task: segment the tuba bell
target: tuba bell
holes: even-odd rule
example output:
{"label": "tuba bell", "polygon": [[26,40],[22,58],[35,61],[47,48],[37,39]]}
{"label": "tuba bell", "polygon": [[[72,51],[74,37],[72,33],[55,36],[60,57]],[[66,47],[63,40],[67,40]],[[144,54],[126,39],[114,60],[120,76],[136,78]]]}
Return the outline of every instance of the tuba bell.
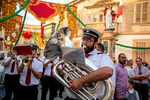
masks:
{"label": "tuba bell", "polygon": [[[74,61],[70,62],[59,61],[53,68],[53,74],[56,79],[63,85],[68,88],[70,84],[69,81],[70,80],[75,79],[73,78],[78,78],[88,74],[98,69],[91,61],[86,58],[85,59],[85,64],[79,61],[75,62]],[[68,27],[64,27],[60,29],[53,33],[51,37],[48,41],[45,47],[44,52],[44,56],[48,59],[50,59],[56,56],[61,56],[69,52],[75,50],[80,48],[78,48],[73,46],[73,45],[70,40],[71,40],[72,32],[70,28]],[[74,90],[68,90],[71,91],[78,99],[85,100],[90,100],[90,98],[96,100],[96,97],[94,97],[94,93],[97,91],[98,87],[97,82],[90,83],[84,84],[84,85],[78,92],[72,91]],[[101,81],[104,84],[105,88],[105,92],[101,100],[111,100],[112,96],[113,96],[114,88],[112,81],[109,79]],[[62,69],[63,74],[63,78],[58,72],[57,69],[59,66],[64,64],[65,62],[66,66],[63,71]]]}

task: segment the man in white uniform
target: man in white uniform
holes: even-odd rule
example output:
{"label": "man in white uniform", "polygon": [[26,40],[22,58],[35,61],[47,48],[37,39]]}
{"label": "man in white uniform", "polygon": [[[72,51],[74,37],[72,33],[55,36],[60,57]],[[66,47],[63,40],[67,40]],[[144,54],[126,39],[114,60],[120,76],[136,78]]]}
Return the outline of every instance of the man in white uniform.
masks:
{"label": "man in white uniform", "polygon": [[[100,32],[94,29],[89,27],[86,27],[82,29],[83,33],[82,47],[84,45],[86,45],[85,52],[85,57],[91,61],[91,62],[99,69],[95,71],[90,74],[87,75],[80,78],[76,78],[70,81],[71,85],[70,84],[69,88],[77,92],[83,85],[83,84],[87,83],[96,82],[98,81],[98,89],[94,95],[97,99],[101,99],[103,97],[105,90],[104,92],[105,88],[105,87],[101,81],[100,83],[100,81],[110,78],[113,74],[113,67],[112,63],[108,54],[98,54],[97,50],[95,49],[95,45],[96,46],[98,42],[98,38],[101,36]],[[77,100],[77,99],[73,94],[68,91],[66,91],[67,95],[68,96],[64,99],[67,100]]]}
{"label": "man in white uniform", "polygon": [[18,93],[19,99],[17,100],[37,100],[38,90],[37,85],[38,87],[39,81],[40,77],[41,79],[43,69],[43,65],[41,61],[40,61],[36,58],[37,50],[39,47],[39,46],[33,43],[31,44],[29,45],[31,45],[32,53],[32,59],[31,59],[29,64],[28,65],[24,65],[22,62],[18,68],[17,72],[20,73],[21,73],[20,81],[19,94]]}
{"label": "man in white uniform", "polygon": [[4,62],[5,72],[4,86],[5,86],[6,95],[4,99],[5,100],[10,100],[11,98],[12,92],[14,96],[13,97],[14,100],[18,99],[17,98],[18,93],[18,89],[20,74],[18,74],[17,69],[19,65],[20,62],[21,64],[22,60],[19,56],[17,56],[16,48],[14,46],[13,49],[13,53],[9,52],[8,54],[11,54],[11,57],[7,57]]}
{"label": "man in white uniform", "polygon": [[[46,59],[45,63],[44,61],[44,66],[45,70],[44,75],[42,81],[42,93],[41,100],[46,100],[46,96],[49,89],[49,97],[50,95],[49,100],[54,100],[54,96],[56,92],[57,81],[56,80],[53,76],[53,72],[52,71],[54,66],[58,61],[54,58],[50,59]],[[51,66],[50,62],[53,61],[53,63]]]}

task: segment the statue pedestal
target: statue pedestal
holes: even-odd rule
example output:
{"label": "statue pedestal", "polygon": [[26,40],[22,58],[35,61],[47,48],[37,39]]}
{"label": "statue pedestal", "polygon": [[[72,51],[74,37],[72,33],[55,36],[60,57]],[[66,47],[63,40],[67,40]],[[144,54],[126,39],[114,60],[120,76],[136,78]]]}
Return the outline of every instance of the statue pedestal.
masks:
{"label": "statue pedestal", "polygon": [[113,30],[107,30],[105,29],[101,38],[100,37],[98,41],[104,45],[104,52],[107,52],[110,56],[111,60],[114,62],[116,62],[115,57],[115,42],[119,40],[117,39],[113,36]]}

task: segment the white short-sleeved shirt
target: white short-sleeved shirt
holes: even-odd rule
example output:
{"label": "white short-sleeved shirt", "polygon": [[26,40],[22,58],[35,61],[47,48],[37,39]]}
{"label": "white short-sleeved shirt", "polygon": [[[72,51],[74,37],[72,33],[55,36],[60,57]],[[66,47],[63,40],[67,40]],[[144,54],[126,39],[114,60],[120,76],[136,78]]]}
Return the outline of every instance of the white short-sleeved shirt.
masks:
{"label": "white short-sleeved shirt", "polygon": [[[32,67],[35,71],[39,72],[43,72],[43,66],[42,62],[38,60],[35,58],[34,58],[32,62]],[[27,83],[25,83],[28,69],[28,66],[27,68],[28,64],[26,67],[25,65],[21,73],[20,80],[20,84],[24,86],[27,86],[26,84]],[[30,86],[34,85],[38,85],[39,83],[39,79],[34,76],[31,70],[31,81],[29,85],[28,86]]]}
{"label": "white short-sleeved shirt", "polygon": [[44,59],[42,57],[38,57],[38,59],[42,61],[43,63],[44,61]]}
{"label": "white short-sleeved shirt", "polygon": [[[17,60],[19,63],[18,67],[17,68],[16,60],[15,63],[14,71],[15,72],[11,73],[11,69],[13,62],[12,60],[6,68],[5,66],[5,74],[11,75],[15,75],[18,74],[17,71],[17,69],[21,64],[22,63],[22,59],[18,56],[17,55]],[[5,64],[9,59],[10,61],[11,57],[7,57],[5,60]]]}
{"label": "white short-sleeved shirt", "polygon": [[[93,51],[89,53],[91,55],[87,58],[99,69],[100,68],[106,67],[106,66],[111,68],[114,69],[113,63],[112,62],[108,54],[96,54],[98,53],[96,49],[93,50]],[[98,81],[98,89],[94,95],[94,97],[99,98],[99,99],[102,98],[105,92],[105,88],[104,84],[100,81]],[[73,95],[75,94],[73,94],[67,89],[66,88],[66,92],[69,98],[78,99]],[[116,76],[112,77],[115,78],[115,77]],[[92,99],[94,98],[89,98]],[[114,78],[113,80],[115,80]]]}
{"label": "white short-sleeved shirt", "polygon": [[[51,65],[49,63],[45,68],[45,70],[44,75],[49,76],[50,76],[51,72]],[[50,59],[46,59],[44,63],[44,64],[48,62],[49,60]],[[56,58],[54,61],[54,65],[55,64],[58,62]],[[59,68],[62,68],[60,64]]]}

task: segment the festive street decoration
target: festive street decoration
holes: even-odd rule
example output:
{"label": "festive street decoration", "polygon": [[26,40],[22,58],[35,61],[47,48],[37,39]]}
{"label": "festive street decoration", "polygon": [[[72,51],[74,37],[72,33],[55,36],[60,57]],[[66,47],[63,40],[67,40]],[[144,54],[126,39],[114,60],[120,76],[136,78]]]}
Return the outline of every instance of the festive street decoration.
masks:
{"label": "festive street decoration", "polygon": [[[77,21],[75,17],[73,16],[69,10],[67,10],[67,15],[68,23],[68,27],[70,27],[72,31],[72,38],[75,37],[77,37],[77,33],[76,22]],[[74,12],[75,15],[77,15],[77,8],[73,6],[71,6],[70,9],[73,13]]]}
{"label": "festive street decoration", "polygon": [[32,14],[36,18],[43,23],[44,22],[48,20],[53,19],[53,17],[54,17],[59,14],[58,7],[52,3],[42,1],[34,0],[33,4],[32,2],[29,2],[27,6],[26,5],[26,10]]}
{"label": "festive street decoration", "polygon": [[22,32],[21,36],[26,40],[28,41],[29,40],[32,38],[31,32],[23,31]]}

